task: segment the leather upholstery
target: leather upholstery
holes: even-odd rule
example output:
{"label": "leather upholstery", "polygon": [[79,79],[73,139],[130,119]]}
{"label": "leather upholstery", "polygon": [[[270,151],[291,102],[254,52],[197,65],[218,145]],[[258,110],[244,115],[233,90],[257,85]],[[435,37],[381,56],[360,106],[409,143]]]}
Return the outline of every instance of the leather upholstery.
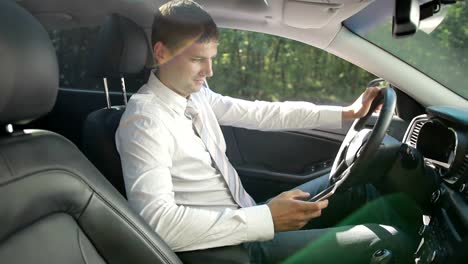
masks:
{"label": "leather upholstery", "polygon": [[[147,58],[151,54],[145,32],[134,22],[122,16],[115,14],[108,16],[105,22],[100,29],[98,39],[93,52],[94,55],[90,65],[90,72],[95,76],[100,78],[104,77],[109,78],[122,77],[138,73],[144,70]],[[84,153],[99,170],[114,186],[122,195],[126,196],[121,166],[121,162],[115,144],[115,133],[118,126],[125,107],[123,106],[116,106],[109,109],[103,109],[97,110],[88,115],[83,127],[83,137],[82,148]]]}
{"label": "leather upholstery", "polygon": [[108,16],[100,31],[91,60],[90,69],[91,74],[99,78],[107,77],[108,78],[119,78],[134,74],[140,73],[145,66],[147,61],[152,59],[148,41],[144,30],[135,23],[127,18],[116,14]]}
{"label": "leather upholstery", "polygon": [[[84,139],[82,148],[88,157],[107,178],[120,193],[125,196],[125,189],[121,167],[121,162],[115,144],[115,133],[122,115],[125,109],[122,105],[108,109],[102,109],[92,112],[88,117],[85,123],[83,138]],[[250,263],[248,255],[242,246],[229,246],[224,247],[202,250],[183,252],[178,252],[177,255],[185,264],[211,263],[215,264],[220,263],[226,263],[245,264]]]}
{"label": "leather upholstery", "polygon": [[58,89],[58,65],[54,49],[46,31],[33,17],[24,10],[20,8],[12,1],[1,1],[0,16],[1,20],[0,27],[0,108],[0,125],[11,123],[18,124],[24,124],[49,112],[54,105]]}
{"label": "leather upholstery", "polygon": [[115,134],[125,107],[121,106],[116,106],[109,109],[100,109],[89,114],[84,124],[83,131],[83,142],[82,147],[83,151],[90,160],[122,195],[126,196],[120,157],[117,151],[115,143]]}
{"label": "leather upholstery", "polygon": [[54,133],[45,131],[34,131],[30,133],[9,136],[0,138],[0,226],[0,262],[19,263],[79,263],[72,259],[88,258],[88,263],[180,263],[178,258],[146,223],[128,207],[127,203],[70,141]]}
{"label": "leather upholstery", "polygon": [[[147,224],[129,208],[127,202],[72,143],[60,135],[46,131],[16,131],[0,136],[0,263],[88,263],[92,264],[109,263],[181,263],[179,259]],[[56,59],[51,43],[46,32],[33,17],[12,1],[0,1],[0,66],[0,99],[0,124],[14,123],[35,118],[49,111],[54,101],[58,88],[58,72]],[[4,64],[4,55],[10,65]]]}
{"label": "leather upholstery", "polygon": [[216,264],[220,263],[227,264],[249,264],[250,262],[248,254],[244,248],[239,245],[234,246],[227,246],[223,247],[200,250],[181,252],[177,253],[178,257],[186,264],[197,264],[201,263],[208,264]]}
{"label": "leather upholstery", "polygon": [[[115,145],[115,134],[125,107],[123,106],[115,106],[109,109],[102,109],[95,111],[88,115],[83,128],[83,142],[82,147],[83,151],[90,160],[100,171],[114,186],[122,195],[126,196],[120,158]],[[148,50],[141,45],[149,45],[145,38],[136,35],[134,32],[143,32],[138,25],[118,15],[113,15],[103,26],[100,32],[99,41],[101,44],[96,45],[96,53],[102,54],[101,58],[102,62],[93,62],[100,67],[97,76],[104,77],[126,76],[131,73],[127,69],[132,69],[137,70],[136,64],[140,66],[140,71],[144,69],[143,63],[134,63],[134,61],[128,61],[125,56],[118,52],[110,52],[106,53],[106,49],[113,51],[119,51],[122,43],[125,43],[125,54],[137,54],[142,50]],[[227,247],[176,253],[184,263],[238,263],[240,264],[249,263],[249,258],[247,253],[242,246],[231,246]],[[143,56],[136,56],[142,60]],[[113,47],[114,43],[118,47]],[[126,65],[128,63],[134,65]],[[113,58],[105,57],[109,56]]]}

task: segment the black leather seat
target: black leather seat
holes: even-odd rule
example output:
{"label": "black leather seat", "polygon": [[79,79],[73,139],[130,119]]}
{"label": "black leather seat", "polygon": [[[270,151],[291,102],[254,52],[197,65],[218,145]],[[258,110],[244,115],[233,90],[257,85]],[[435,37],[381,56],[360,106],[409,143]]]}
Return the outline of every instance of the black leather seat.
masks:
{"label": "black leather seat", "polygon": [[115,134],[119,124],[122,115],[125,110],[125,106],[113,106],[112,108],[99,109],[89,114],[85,121],[83,128],[83,140],[82,149],[84,153],[89,159],[122,195],[126,198],[126,194],[122,170],[120,157],[116,148],[115,141]]}
{"label": "black leather seat", "polygon": [[179,259],[155,233],[135,214],[129,208],[126,201],[70,141],[55,133],[36,130],[22,131],[2,130],[9,124],[24,124],[49,112],[54,104],[58,89],[58,66],[54,49],[46,31],[32,16],[13,1],[0,1],[0,125],[2,129],[0,140],[0,263],[91,263],[181,263]]}
{"label": "black leather seat", "polygon": [[[98,78],[119,78],[128,76],[144,70],[148,60],[148,55],[151,56],[149,45],[144,31],[134,22],[117,14],[113,14],[108,18],[100,31],[93,61],[91,67],[93,74]],[[115,145],[115,133],[126,106],[115,106],[109,109],[105,108],[92,112],[86,119],[83,130],[83,151],[90,160],[124,196],[125,191],[120,158]],[[249,263],[248,253],[240,246],[230,246],[211,249],[177,253],[184,263]]]}
{"label": "black leather seat", "polygon": [[[106,18],[105,22],[101,28],[95,47],[90,65],[90,73],[97,78],[119,78],[131,76],[139,73],[143,71],[150,55],[149,44],[144,30],[131,20],[117,14],[112,14]],[[82,148],[84,153],[90,160],[121,194],[126,196],[125,187],[122,173],[120,156],[118,154],[115,144],[115,133],[126,106],[119,105],[108,108],[100,109],[89,114],[83,126],[83,137]]]}

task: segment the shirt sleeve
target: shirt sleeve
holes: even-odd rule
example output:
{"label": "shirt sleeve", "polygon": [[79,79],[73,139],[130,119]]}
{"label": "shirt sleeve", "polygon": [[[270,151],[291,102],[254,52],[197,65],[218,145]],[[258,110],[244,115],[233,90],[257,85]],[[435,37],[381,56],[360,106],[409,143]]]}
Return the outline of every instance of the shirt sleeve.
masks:
{"label": "shirt sleeve", "polygon": [[133,115],[121,121],[116,136],[116,144],[122,160],[122,166],[129,203],[163,239],[175,251],[183,251],[239,244],[248,241],[257,241],[273,239],[274,231],[270,210],[267,205],[254,206],[249,208],[213,210],[175,204],[171,172],[172,162],[172,156],[174,152],[174,140],[168,129],[160,122],[156,122],[145,115]]}
{"label": "shirt sleeve", "polygon": [[202,92],[213,110],[220,125],[240,127],[251,129],[266,130],[310,129],[320,127],[334,129],[340,129],[342,125],[342,107],[336,106],[321,106],[306,102],[292,102],[288,101],[284,102],[249,101],[221,95],[212,91],[208,87],[203,87]]}

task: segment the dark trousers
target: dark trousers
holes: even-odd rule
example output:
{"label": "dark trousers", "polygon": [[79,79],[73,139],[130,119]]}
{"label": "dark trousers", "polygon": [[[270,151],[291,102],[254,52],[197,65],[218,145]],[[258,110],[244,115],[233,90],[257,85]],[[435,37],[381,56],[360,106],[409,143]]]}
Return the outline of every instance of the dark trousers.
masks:
{"label": "dark trousers", "polygon": [[[329,205],[326,209],[322,210],[322,214],[319,218],[313,219],[301,230],[277,233],[273,239],[269,241],[252,242],[243,244],[249,253],[252,264],[253,263],[370,263],[373,253],[379,249],[388,249],[392,254],[392,263],[411,263],[411,258],[416,246],[416,232],[420,217],[420,212],[410,199],[400,195],[396,196],[380,196],[377,190],[370,184],[353,187],[337,193],[329,198]],[[297,187],[297,188],[310,193],[312,197],[328,186],[328,177],[324,176]]]}

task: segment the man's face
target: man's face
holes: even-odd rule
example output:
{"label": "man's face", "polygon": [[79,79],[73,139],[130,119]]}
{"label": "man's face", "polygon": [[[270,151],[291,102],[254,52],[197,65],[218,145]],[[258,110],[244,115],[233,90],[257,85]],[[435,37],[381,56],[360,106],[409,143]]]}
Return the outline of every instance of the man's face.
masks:
{"label": "man's face", "polygon": [[177,93],[185,97],[189,96],[192,93],[199,91],[207,78],[211,77],[213,75],[212,66],[212,59],[216,56],[218,43],[217,41],[214,40],[201,43],[194,43],[176,51],[167,50],[170,58],[168,61],[160,65],[159,77],[164,84]]}

